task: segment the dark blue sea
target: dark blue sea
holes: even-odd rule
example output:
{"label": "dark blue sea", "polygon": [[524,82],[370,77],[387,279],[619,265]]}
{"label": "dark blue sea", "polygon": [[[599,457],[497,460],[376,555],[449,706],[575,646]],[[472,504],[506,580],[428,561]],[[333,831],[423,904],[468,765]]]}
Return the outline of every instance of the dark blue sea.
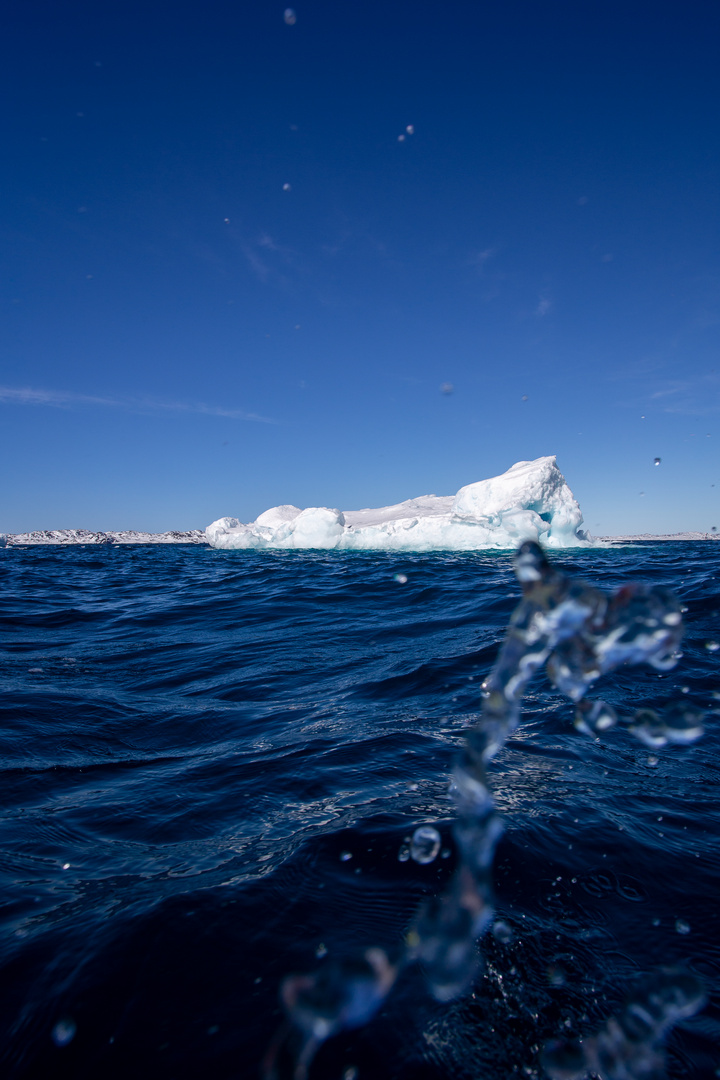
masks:
{"label": "dark blue sea", "polygon": [[[224,552],[189,546],[7,548],[1,552],[2,730],[0,789],[0,1063],[4,1078],[254,1078],[283,1017],[278,994],[282,979],[373,946],[396,947],[423,898],[442,890],[455,865],[448,775],[519,596],[510,553],[416,554]],[[645,544],[551,555],[553,564],[608,591],[634,579],[673,588],[687,609],[683,657],[671,672],[628,666],[600,680],[597,693],[623,712],[683,696],[706,711],[705,735],[693,745],[650,750],[619,729],[595,741],[574,730],[572,704],[539,675],[525,700],[522,725],[488,770],[505,829],[495,860],[496,915],[506,930],[483,940],[484,967],[471,993],[447,1005],[433,1001],[417,968],[405,970],[379,1014],[365,1026],[327,1040],[312,1063],[309,1080],[495,1080],[541,1076],[538,1051],[550,1037],[595,1031],[618,1008],[634,979],[662,964],[682,964],[703,979],[707,1007],[672,1030],[667,1047],[668,1076],[693,1080],[720,1075],[720,650],[720,542]],[[429,865],[397,858],[415,827],[434,823],[444,837],[442,853]]]}

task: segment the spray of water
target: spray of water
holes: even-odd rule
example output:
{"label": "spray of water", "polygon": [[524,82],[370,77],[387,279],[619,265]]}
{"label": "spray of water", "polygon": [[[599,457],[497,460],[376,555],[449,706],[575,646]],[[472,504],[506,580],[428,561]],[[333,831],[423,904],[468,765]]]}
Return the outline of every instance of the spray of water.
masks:
{"label": "spray of water", "polygon": [[546,1045],[541,1056],[542,1065],[551,1080],[581,1080],[590,1072],[603,1080],[650,1080],[664,1074],[664,1059],[662,1045],[668,1032],[675,1023],[693,1015],[706,1003],[703,986],[693,974],[681,968],[659,968],[636,985],[620,1011],[609,1019],[600,1030],[579,1040],[556,1040]]}
{"label": "spray of water", "polygon": [[[632,583],[609,595],[552,567],[537,543],[525,542],[515,556],[515,572],[523,591],[495,665],[485,683],[482,711],[477,723],[467,731],[465,745],[453,767],[450,791],[456,814],[453,833],[458,855],[457,867],[446,891],[421,907],[395,956],[376,946],[350,962],[325,962],[316,974],[286,977],[280,994],[289,1020],[271,1048],[265,1062],[266,1077],[275,1077],[279,1046],[293,1031],[300,1044],[295,1057],[294,1080],[304,1080],[318,1046],[333,1034],[365,1024],[383,1003],[402,969],[416,962],[422,967],[434,997],[449,1002],[469,989],[481,963],[478,941],[494,920],[492,865],[502,827],[487,780],[487,766],[519,724],[521,700],[533,675],[544,665],[552,683],[577,704],[575,727],[594,737],[619,725],[651,748],[693,741],[702,735],[702,714],[691,706],[673,701],[661,714],[645,707],[622,719],[607,703],[585,699],[586,690],[602,675],[622,665],[647,663],[664,672],[676,664],[683,630],[681,607],[672,592]],[[599,1033],[580,1044],[559,1043],[545,1051],[545,1067],[554,1080],[575,1080],[591,1070],[608,1080],[649,1076],[647,1069],[658,1057],[663,1036],[675,1021],[700,1009],[704,997],[699,983],[688,972],[665,970],[640,989],[620,1017],[611,1019]]]}

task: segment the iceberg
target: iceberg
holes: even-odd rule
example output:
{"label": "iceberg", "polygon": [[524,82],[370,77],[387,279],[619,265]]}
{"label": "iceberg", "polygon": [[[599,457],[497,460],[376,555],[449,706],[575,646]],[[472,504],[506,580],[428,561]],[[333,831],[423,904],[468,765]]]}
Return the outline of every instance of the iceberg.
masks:
{"label": "iceberg", "polygon": [[243,524],[233,517],[223,517],[208,525],[204,533],[210,546],[221,549],[312,549],[425,551],[450,550],[514,549],[524,540],[539,542],[549,548],[590,546],[594,541],[582,528],[583,514],[553,456],[547,456],[517,463],[501,475],[461,487],[454,496],[426,495],[382,508],[346,511],[325,507],[300,508],[293,505],[279,505],[262,513],[253,523]]}

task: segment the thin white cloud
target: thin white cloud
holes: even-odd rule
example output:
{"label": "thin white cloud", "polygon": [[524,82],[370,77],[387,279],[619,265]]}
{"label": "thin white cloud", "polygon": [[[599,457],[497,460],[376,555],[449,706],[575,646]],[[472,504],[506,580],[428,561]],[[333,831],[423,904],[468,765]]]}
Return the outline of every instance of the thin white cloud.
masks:
{"label": "thin white cloud", "polygon": [[697,416],[716,414],[720,411],[720,377],[714,371],[699,376],[694,380],[677,380],[651,393],[649,400],[661,407],[663,412]]}
{"label": "thin white cloud", "polygon": [[166,402],[149,400],[142,403],[145,407],[193,413],[272,424],[278,424],[277,420],[243,410],[226,408],[221,406],[213,406],[202,403]]}
{"label": "thin white cloud", "polygon": [[289,284],[286,271],[297,272],[302,270],[296,252],[291,248],[281,244],[267,233],[263,232],[255,239],[240,238],[239,247],[251,271],[262,284],[280,285],[284,287]]}
{"label": "thin white cloud", "polygon": [[482,270],[488,261],[492,259],[497,253],[497,248],[488,248],[483,250],[474,252],[466,259],[466,264],[470,266],[474,266]]}
{"label": "thin white cloud", "polygon": [[27,387],[17,387],[0,386],[0,403],[10,404],[67,408],[87,406],[107,407],[134,413],[153,411],[159,411],[207,415],[239,420],[273,424],[279,421],[244,410],[211,405],[201,402],[170,401],[151,398],[110,398],[65,391],[39,389]]}
{"label": "thin white cloud", "polygon": [[686,383],[681,386],[676,386],[656,391],[650,395],[652,400],[679,394],[687,390],[690,385]]}
{"label": "thin white cloud", "polygon": [[[720,375],[714,372],[710,372],[698,376],[695,380],[668,380],[650,393],[645,386],[633,396],[616,401],[615,406],[636,409],[641,413],[652,412],[700,417],[720,414]],[[612,376],[610,381],[619,381],[619,376]]]}
{"label": "thin white cloud", "polygon": [[241,243],[241,250],[251,269],[255,275],[263,284],[267,283],[271,272],[270,267],[265,264],[258,256],[254,249],[248,243]]}
{"label": "thin white cloud", "polygon": [[112,399],[69,392],[48,390],[25,387],[15,388],[0,386],[0,402],[15,404],[36,405],[43,405],[59,407],[75,404],[112,406],[118,407],[121,403]]}
{"label": "thin white cloud", "polygon": [[265,233],[262,233],[257,242],[259,246],[271,251],[276,252],[283,250],[271,236]]}

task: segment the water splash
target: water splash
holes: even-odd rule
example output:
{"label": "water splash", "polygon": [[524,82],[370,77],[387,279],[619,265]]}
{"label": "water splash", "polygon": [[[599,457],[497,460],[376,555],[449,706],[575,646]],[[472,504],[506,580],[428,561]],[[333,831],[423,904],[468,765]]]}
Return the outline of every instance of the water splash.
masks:
{"label": "water splash", "polygon": [[64,1047],[70,1044],[76,1035],[77,1027],[75,1021],[70,1017],[64,1017],[55,1024],[52,1030],[51,1035],[53,1043],[58,1047]]}
{"label": "water splash", "polygon": [[422,865],[429,864],[435,860],[440,850],[441,844],[441,835],[434,826],[419,826],[413,834],[410,849],[410,854],[414,861]]}
{"label": "water splash", "polygon": [[[384,950],[379,948],[368,948],[362,957],[339,961],[327,961],[315,975],[290,976],[284,980],[281,992],[282,1003],[300,1039],[299,1047],[295,1053],[293,1080],[304,1080],[316,1051],[325,1040],[341,1031],[360,1027],[372,1018],[393,986],[400,967],[392,963]],[[277,1060],[285,1040],[293,1033],[281,1028],[264,1061],[264,1075],[271,1077],[276,1075]]]}
{"label": "water splash", "polygon": [[681,968],[662,968],[649,975],[637,985],[618,1014],[610,1018],[598,1032],[578,1040],[556,1040],[546,1045],[541,1058],[544,1070],[552,1080],[581,1080],[590,1072],[603,1080],[647,1080],[664,1075],[665,1066],[662,1045],[669,1031],[678,1021],[692,1016],[704,1006],[706,998],[702,984],[693,974]]}
{"label": "water splash", "polygon": [[[650,748],[694,741],[702,734],[702,713],[685,703],[670,703],[661,714],[644,707],[625,719],[603,701],[587,702],[584,695],[595,680],[622,665],[646,663],[664,672],[676,665],[682,633],[682,611],[676,596],[662,588],[630,584],[609,595],[552,567],[536,542],[523,542],[515,557],[515,572],[523,591],[496,662],[483,687],[483,708],[477,723],[466,732],[465,745],[453,767],[449,794],[457,811],[453,831],[459,862],[447,890],[420,907],[396,960],[379,948],[368,949],[359,961],[326,964],[314,975],[289,976],[282,985],[281,996],[291,1027],[302,1041],[295,1057],[295,1080],[303,1080],[320,1043],[342,1030],[363,1025],[379,1009],[403,968],[415,962],[421,965],[435,999],[445,1003],[468,990],[481,964],[478,940],[494,921],[492,870],[495,850],[503,830],[487,781],[486,768],[519,724],[521,700],[532,677],[544,665],[553,685],[577,704],[575,727],[594,737],[621,726]],[[581,1044],[562,1043],[546,1052],[558,1079],[572,1080],[592,1068],[608,1080],[650,1075],[631,1067],[645,1068],[670,1024],[703,996],[689,977],[677,975],[675,983],[668,974],[655,981],[596,1037]],[[410,849],[401,848],[400,861],[429,849],[423,826],[416,831]],[[627,1064],[627,1071],[600,1071],[599,1063],[616,1059]],[[642,1041],[631,1034],[642,1015],[649,1035]],[[266,1077],[275,1076],[275,1052],[266,1060]],[[439,834],[431,843],[434,859],[440,844]]]}

